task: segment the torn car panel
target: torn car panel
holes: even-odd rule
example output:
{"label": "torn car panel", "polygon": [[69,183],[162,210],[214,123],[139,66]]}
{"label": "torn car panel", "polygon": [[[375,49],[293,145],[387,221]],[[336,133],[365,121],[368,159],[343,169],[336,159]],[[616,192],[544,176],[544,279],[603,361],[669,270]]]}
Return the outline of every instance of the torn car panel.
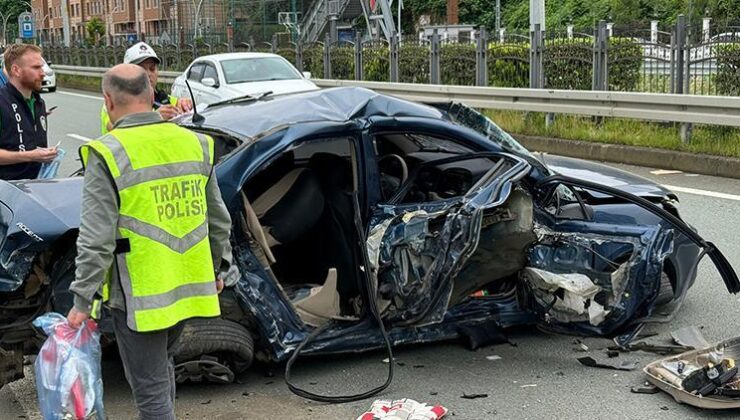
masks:
{"label": "torn car panel", "polygon": [[[369,274],[377,277],[378,293],[382,299],[391,302],[385,311],[385,318],[400,325],[423,325],[442,321],[448,307],[457,275],[478,247],[484,213],[502,205],[511,195],[514,184],[529,172],[530,167],[523,159],[501,154],[479,154],[474,157],[466,156],[447,158],[425,163],[417,168],[390,202],[401,202],[416,181],[416,177],[426,167],[485,157],[492,158],[491,169],[462,197],[457,199],[439,200],[413,205],[382,205],[377,208],[375,218],[371,222],[368,248],[377,266]],[[378,236],[381,236],[378,252],[378,247]]]}

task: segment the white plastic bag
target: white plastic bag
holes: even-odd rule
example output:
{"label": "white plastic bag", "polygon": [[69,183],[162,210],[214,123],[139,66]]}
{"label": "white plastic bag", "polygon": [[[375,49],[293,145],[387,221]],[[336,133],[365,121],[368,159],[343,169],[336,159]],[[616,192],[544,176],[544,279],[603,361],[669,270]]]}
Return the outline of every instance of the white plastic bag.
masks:
{"label": "white plastic bag", "polygon": [[44,420],[60,420],[105,419],[103,405],[103,387],[100,363],[101,354],[100,343],[100,334],[94,321],[88,320],[78,329],[71,327],[64,316],[58,313],[47,313],[34,320],[33,325],[43,330],[48,337],[41,349],[35,363],[35,375],[40,408]]}

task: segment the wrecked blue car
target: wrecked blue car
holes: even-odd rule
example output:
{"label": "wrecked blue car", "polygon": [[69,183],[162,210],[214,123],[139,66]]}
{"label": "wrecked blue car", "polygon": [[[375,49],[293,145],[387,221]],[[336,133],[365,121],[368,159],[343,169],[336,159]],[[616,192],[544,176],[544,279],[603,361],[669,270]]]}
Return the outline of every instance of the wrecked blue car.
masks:
{"label": "wrecked blue car", "polygon": [[[230,381],[254,360],[283,361],[298,353],[309,355],[355,352],[407,344],[462,338],[480,343],[492,329],[532,324],[554,332],[610,336],[627,343],[645,322],[669,320],[695,281],[697,263],[709,255],[731,293],[740,291],[737,275],[722,254],[679,217],[677,197],[670,191],[646,179],[599,164],[529,152],[482,114],[459,103],[418,104],[358,88],[338,88],[287,96],[244,97],[208,106],[202,113],[179,120],[183,126],[213,136],[220,160],[216,170],[223,197],[232,215],[234,254],[241,274],[221,296],[223,318],[189,320],[176,352],[178,379]],[[72,301],[68,287],[74,275],[74,247],[80,212],[81,177],[52,180],[0,182],[0,349],[2,384],[22,375],[22,355],[35,352],[41,340],[30,321],[45,311],[68,312]]]}

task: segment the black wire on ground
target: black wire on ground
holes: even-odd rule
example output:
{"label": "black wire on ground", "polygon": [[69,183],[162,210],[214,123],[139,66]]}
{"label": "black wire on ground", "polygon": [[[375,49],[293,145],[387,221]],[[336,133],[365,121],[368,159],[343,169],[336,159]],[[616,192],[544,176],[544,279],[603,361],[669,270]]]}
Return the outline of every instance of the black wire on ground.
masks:
{"label": "black wire on ground", "polygon": [[[383,337],[388,356],[388,375],[384,384],[363,393],[348,395],[328,396],[315,393],[299,388],[291,382],[291,369],[305,346],[330,327],[337,324],[332,319],[314,330],[295,350],[287,362],[285,370],[285,381],[291,392],[304,398],[320,402],[335,403],[346,403],[364,399],[374,396],[389,387],[393,380],[394,364],[391,341],[383,323],[377,304],[377,293],[370,279],[370,274],[366,271],[365,278],[368,300],[368,306],[372,315],[376,321]],[[363,263],[365,270],[371,270],[365,246],[366,240],[360,216],[359,202],[356,193],[353,194],[354,218]]]}

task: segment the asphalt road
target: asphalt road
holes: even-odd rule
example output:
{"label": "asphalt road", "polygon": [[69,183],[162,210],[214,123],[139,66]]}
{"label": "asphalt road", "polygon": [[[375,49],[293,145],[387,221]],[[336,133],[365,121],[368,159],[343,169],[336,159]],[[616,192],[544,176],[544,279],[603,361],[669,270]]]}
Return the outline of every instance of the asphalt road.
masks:
{"label": "asphalt road", "polygon": [[[450,410],[450,418],[473,419],[504,418],[539,419],[566,418],[570,419],[621,418],[661,419],[690,418],[733,418],[730,413],[704,411],[677,404],[666,394],[646,395],[630,393],[630,388],[644,381],[642,371],[620,372],[583,367],[575,359],[585,354],[577,351],[573,337],[551,335],[529,329],[512,332],[511,339],[518,346],[498,345],[472,352],[457,343],[434,344],[397,349],[398,365],[393,385],[377,398],[389,399],[410,398],[429,403],[440,403]],[[187,384],[178,389],[177,414],[182,419],[302,419],[321,418],[354,419],[371,405],[371,400],[339,405],[313,403],[292,395],[284,384],[281,365],[254,366],[238,383],[224,386],[208,384]],[[653,174],[654,169],[614,165],[638,173],[663,184],[675,187],[681,200],[680,210],[684,218],[697,227],[702,235],[716,243],[735,267],[740,270],[740,181],[681,173]],[[674,321],[648,328],[666,338],[671,331],[687,325],[700,325],[706,338],[712,342],[736,336],[740,330],[740,298],[727,293],[721,280],[711,264],[705,261],[700,266],[697,282]],[[319,391],[339,393],[357,392],[384,381],[386,370],[383,351],[350,357],[310,359],[298,364],[296,375],[299,383]],[[95,137],[99,128],[99,110],[102,102],[86,93],[58,92],[45,95],[47,106],[59,106],[49,120],[51,144],[60,141],[68,153],[60,173],[67,174],[77,169],[76,150],[86,137]],[[133,403],[119,363],[111,356],[104,361],[105,400],[107,415],[112,419],[134,419]],[[0,419],[39,418],[31,369],[25,379],[0,389]],[[584,339],[591,356],[602,357],[609,340]],[[659,357],[650,353],[636,352],[619,357],[639,362],[640,367]],[[462,399],[462,394],[488,394],[484,399]],[[501,360],[487,360],[490,355],[499,355]]]}

